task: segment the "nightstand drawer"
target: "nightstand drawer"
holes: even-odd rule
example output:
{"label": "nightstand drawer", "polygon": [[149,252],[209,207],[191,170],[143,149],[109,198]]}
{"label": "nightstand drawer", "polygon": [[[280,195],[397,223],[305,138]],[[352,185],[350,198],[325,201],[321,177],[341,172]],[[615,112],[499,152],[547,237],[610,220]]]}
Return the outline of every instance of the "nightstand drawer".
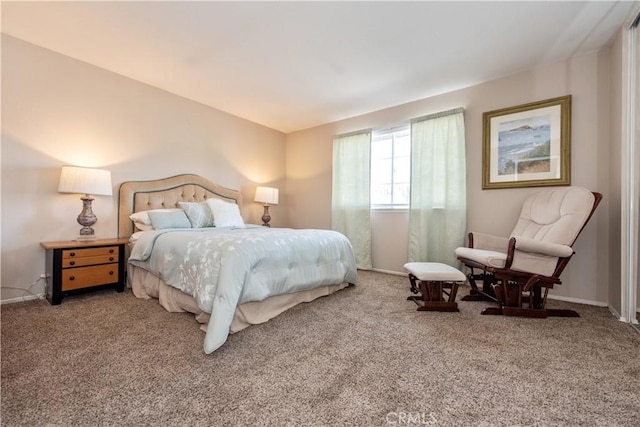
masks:
{"label": "nightstand drawer", "polygon": [[89,256],[82,257],[78,258],[63,258],[62,263],[62,268],[77,267],[111,263],[118,262],[118,255],[116,250],[116,254],[111,255]]}
{"label": "nightstand drawer", "polygon": [[112,255],[116,257],[118,256],[118,246],[113,246],[109,247],[101,247],[81,249],[62,250],[62,258],[65,259],[102,256]]}
{"label": "nightstand drawer", "polygon": [[64,291],[106,284],[115,283],[119,281],[119,266],[117,262],[112,264],[99,265],[88,267],[81,267],[62,270],[62,291]]}

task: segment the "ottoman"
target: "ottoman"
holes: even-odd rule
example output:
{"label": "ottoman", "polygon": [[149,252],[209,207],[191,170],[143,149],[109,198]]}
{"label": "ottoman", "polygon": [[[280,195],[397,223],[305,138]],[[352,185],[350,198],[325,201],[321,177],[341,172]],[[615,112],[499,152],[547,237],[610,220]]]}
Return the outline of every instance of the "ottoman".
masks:
{"label": "ottoman", "polygon": [[404,267],[408,272],[411,285],[411,291],[414,293],[421,293],[421,296],[411,296],[406,299],[415,301],[419,306],[417,311],[436,311],[455,312],[459,311],[455,300],[459,284],[466,282],[466,276],[460,271],[448,265],[434,262],[411,262],[405,264]]}

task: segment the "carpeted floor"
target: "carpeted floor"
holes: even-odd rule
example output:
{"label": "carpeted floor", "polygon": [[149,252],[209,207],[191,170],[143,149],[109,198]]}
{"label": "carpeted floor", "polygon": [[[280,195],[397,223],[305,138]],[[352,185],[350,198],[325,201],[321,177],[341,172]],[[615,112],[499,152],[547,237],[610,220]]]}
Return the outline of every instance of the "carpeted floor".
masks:
{"label": "carpeted floor", "polygon": [[2,306],[1,319],[1,411],[2,426],[386,426],[391,425],[490,426],[638,426],[640,422],[640,335],[629,326],[614,319],[607,309],[552,301],[553,307],[574,308],[581,314],[581,318],[541,320],[479,315],[486,302],[459,302],[461,313],[428,313],[415,311],[416,305],[404,299],[408,294],[407,278],[360,271],[358,285],[293,309],[263,325],[254,326],[230,337],[224,346],[209,356],[202,349],[204,335],[191,315],[166,313],[154,300],[138,300],[129,292],[118,294],[109,290],[65,298],[59,307],[42,300]]}

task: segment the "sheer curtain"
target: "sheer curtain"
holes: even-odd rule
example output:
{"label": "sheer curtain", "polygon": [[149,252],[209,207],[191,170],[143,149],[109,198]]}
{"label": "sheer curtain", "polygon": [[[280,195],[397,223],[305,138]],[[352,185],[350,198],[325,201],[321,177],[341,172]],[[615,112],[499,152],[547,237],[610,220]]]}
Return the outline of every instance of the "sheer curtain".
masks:
{"label": "sheer curtain", "polygon": [[361,133],[335,136],[333,143],[332,205],[332,229],[343,233],[351,242],[356,256],[357,268],[362,269],[372,269],[371,252],[370,207],[370,151],[371,131]]}
{"label": "sheer curtain", "polygon": [[411,148],[412,152],[411,173],[411,193],[409,227],[409,261],[419,261],[440,262],[454,266],[459,264],[454,253],[455,248],[463,246],[466,229],[466,180],[465,135],[463,109],[460,108],[412,120],[411,133]]}

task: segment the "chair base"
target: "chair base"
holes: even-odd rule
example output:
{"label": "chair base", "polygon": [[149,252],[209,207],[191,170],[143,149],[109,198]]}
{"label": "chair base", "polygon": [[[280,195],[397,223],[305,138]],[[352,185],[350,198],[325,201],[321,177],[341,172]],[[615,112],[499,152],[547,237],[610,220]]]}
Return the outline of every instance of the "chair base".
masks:
{"label": "chair base", "polygon": [[[478,301],[497,302],[498,300],[492,287],[493,281],[493,275],[489,275],[485,273],[481,274],[473,274],[473,271],[466,276],[471,287],[470,293],[461,299],[463,301]],[[478,288],[476,280],[482,281],[482,288]]]}
{"label": "chair base", "polygon": [[470,294],[465,296],[460,299],[463,301],[476,301],[496,302],[497,300],[495,297],[481,291],[475,291],[471,288]]}
{"label": "chair base", "polygon": [[[511,280],[510,276],[496,275],[484,269],[481,274],[474,274],[472,269],[480,267],[472,262],[466,261],[466,265],[471,268],[471,272],[467,275],[471,288],[469,295],[462,298],[463,301],[488,301],[497,303],[499,307],[487,307],[480,314],[485,315],[501,315],[534,318],[561,317],[580,317],[578,313],[572,310],[552,309],[546,309],[546,303],[548,290],[553,287],[553,283],[560,283],[557,279],[544,280],[538,276],[526,277],[521,280]],[[482,288],[478,287],[477,281],[482,281]],[[524,307],[524,303],[528,303],[528,307]],[[527,290],[527,285],[530,285],[530,290]]]}
{"label": "chair base", "polygon": [[515,307],[487,307],[480,313],[483,315],[500,315],[533,318],[562,317],[580,317],[578,313],[572,310],[556,309],[534,309]]}
{"label": "chair base", "polygon": [[459,312],[459,310],[456,302],[436,302],[430,301],[428,302],[424,302],[423,305],[417,308],[417,311],[427,311],[448,312]]}

